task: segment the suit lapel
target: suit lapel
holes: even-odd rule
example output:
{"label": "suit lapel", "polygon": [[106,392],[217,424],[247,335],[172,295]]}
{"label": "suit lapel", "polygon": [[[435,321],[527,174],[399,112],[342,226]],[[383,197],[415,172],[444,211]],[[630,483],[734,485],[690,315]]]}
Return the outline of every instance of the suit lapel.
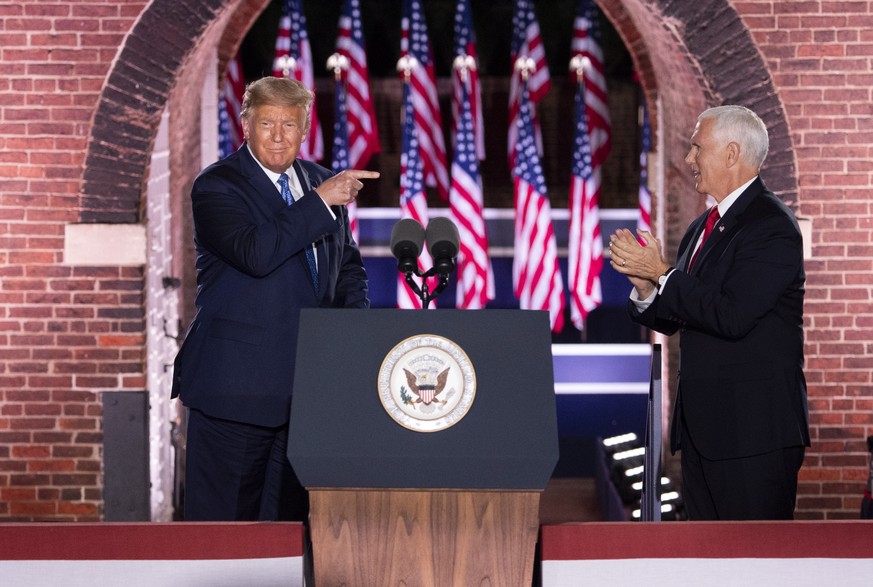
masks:
{"label": "suit lapel", "polygon": [[[315,247],[317,263],[317,269],[320,287],[321,292],[325,290],[323,283],[328,274],[324,269],[328,266],[328,254],[325,239],[321,238],[313,243]],[[314,190],[309,175],[301,163],[299,159],[295,159],[293,166],[304,194]]]}
{"label": "suit lapel", "polygon": [[722,239],[727,238],[742,221],[743,214],[753,199],[765,189],[759,176],[748,186],[730,207],[724,217],[719,220],[714,229],[704,244],[693,267],[698,268],[706,261],[707,256],[719,243]]}
{"label": "suit lapel", "polygon": [[272,183],[270,179],[258,163],[251,154],[247,145],[244,143],[237,152],[240,154],[239,161],[241,174],[246,177],[253,189],[253,192],[265,199],[272,205],[277,208],[285,203],[276,185]]}
{"label": "suit lapel", "polygon": [[705,211],[701,216],[694,220],[689,227],[689,232],[693,235],[685,249],[680,257],[677,261],[679,267],[683,268],[686,272],[690,271],[688,267],[697,243],[703,230],[707,213]]}

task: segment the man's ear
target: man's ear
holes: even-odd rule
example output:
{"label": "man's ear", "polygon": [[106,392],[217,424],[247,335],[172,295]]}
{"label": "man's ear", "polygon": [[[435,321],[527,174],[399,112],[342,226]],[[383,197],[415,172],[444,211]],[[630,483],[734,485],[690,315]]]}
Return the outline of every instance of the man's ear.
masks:
{"label": "man's ear", "polygon": [[739,163],[740,159],[740,145],[736,142],[733,141],[728,144],[726,148],[727,156],[726,163],[729,168]]}
{"label": "man's ear", "polygon": [[243,132],[243,137],[245,141],[248,141],[249,133],[249,121],[246,117],[241,117],[240,121]]}

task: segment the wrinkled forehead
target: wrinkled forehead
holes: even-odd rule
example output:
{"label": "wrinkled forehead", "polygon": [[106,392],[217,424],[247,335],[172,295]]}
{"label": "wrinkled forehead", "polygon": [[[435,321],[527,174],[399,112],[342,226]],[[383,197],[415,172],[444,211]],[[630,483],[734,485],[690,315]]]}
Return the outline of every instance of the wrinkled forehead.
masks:
{"label": "wrinkled forehead", "polygon": [[281,104],[268,103],[255,106],[252,110],[252,118],[255,120],[273,120],[282,121],[291,120],[297,122],[304,120],[306,115],[305,109],[300,106],[285,105]]}

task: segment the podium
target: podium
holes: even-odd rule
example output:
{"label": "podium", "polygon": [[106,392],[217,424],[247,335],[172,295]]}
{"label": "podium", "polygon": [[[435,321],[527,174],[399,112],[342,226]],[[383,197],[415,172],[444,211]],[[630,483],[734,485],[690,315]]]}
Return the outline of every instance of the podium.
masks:
{"label": "podium", "polygon": [[294,391],[290,419],[288,457],[300,480],[310,493],[310,526],[316,587],[343,585],[531,585],[539,522],[539,500],[558,459],[558,443],[549,323],[547,312],[509,310],[459,311],[308,309],[301,312]]}

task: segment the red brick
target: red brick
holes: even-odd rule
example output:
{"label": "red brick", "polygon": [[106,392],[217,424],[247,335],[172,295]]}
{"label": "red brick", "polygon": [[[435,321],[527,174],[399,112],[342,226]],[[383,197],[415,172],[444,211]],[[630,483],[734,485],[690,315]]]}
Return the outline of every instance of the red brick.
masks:
{"label": "red brick", "polygon": [[36,491],[32,488],[20,488],[0,487],[0,502],[13,502],[34,501],[36,498]]}
{"label": "red brick", "polygon": [[[873,45],[873,23],[869,2],[804,0],[793,2],[741,0],[726,3],[719,17],[737,12],[769,69],[753,83],[776,93],[785,110],[797,183],[797,209],[815,219],[805,319],[810,379],[828,383],[811,389],[812,408],[822,412],[819,401],[833,401],[828,412],[862,435],[871,428],[852,421],[866,408],[845,405],[873,398],[870,381],[834,381],[833,371],[866,372],[873,349],[870,300],[859,292],[870,289],[865,276],[873,273],[870,253],[862,247],[873,243],[873,232],[861,222],[873,217],[869,200],[873,154],[873,111],[869,92],[873,79],[868,63]],[[60,235],[20,226],[9,233],[5,221],[56,227],[80,221],[83,159],[92,140],[91,120],[119,49],[140,16],[146,2],[47,3],[30,0],[0,5],[0,47],[35,56],[52,47],[51,58],[39,63],[14,63],[5,58],[0,64],[0,107],[43,106],[51,115],[39,124],[0,119],[0,154],[0,182],[0,234],[34,237],[17,250],[37,253],[30,266],[53,267],[60,262]],[[131,283],[99,286],[108,297],[85,299],[53,297],[49,287],[21,288],[3,272],[17,260],[11,250],[0,248],[0,322],[9,320],[6,305],[27,306],[13,315],[18,330],[0,331],[0,348],[33,348],[33,355],[12,359],[18,365],[41,361],[70,372],[73,360],[87,362],[86,371],[131,373],[111,380],[123,389],[146,388],[142,372],[145,341],[143,269],[106,268],[107,278]],[[670,151],[687,140],[682,120],[690,114],[684,102],[717,101],[721,71],[707,71],[708,77],[684,82],[678,62],[703,63],[677,43],[658,55],[657,29],[637,30],[638,21],[620,13],[637,5],[616,0],[601,1],[633,49],[644,80],[657,81],[645,90],[665,105],[666,170],[671,170]],[[802,480],[801,495],[817,488],[821,501],[802,501],[797,516],[802,519],[838,519],[857,516],[858,486],[842,478],[828,481],[828,495],[821,495],[821,482]],[[101,487],[97,474],[80,487],[41,491],[38,497],[57,501],[57,514],[34,513],[33,517],[71,519],[100,516]],[[67,391],[84,381],[52,370],[52,377],[0,377],[0,399],[8,388]],[[816,442],[804,466],[822,466],[816,451],[834,455],[860,440],[846,438],[836,442]],[[73,404],[68,414],[100,409],[95,388],[57,400]],[[685,3],[670,2],[677,30],[696,30]],[[98,430],[76,436],[88,450],[99,451],[101,439]],[[21,137],[53,138],[53,145],[21,145]],[[682,204],[670,197],[667,222],[676,221],[669,210],[684,212]],[[13,337],[29,330],[52,335],[47,339]],[[864,474],[864,466],[846,466],[848,476]],[[38,117],[39,113],[12,109],[11,116]],[[0,517],[11,515],[8,504],[0,498]],[[649,11],[656,15],[667,3],[656,0]],[[48,317],[39,316],[35,306],[54,309]],[[51,354],[63,347],[75,360]],[[57,434],[57,430],[25,433],[27,443],[33,434]],[[82,466],[93,467],[100,462],[96,454]],[[25,152],[33,154],[27,163],[15,158]],[[25,399],[14,400],[20,414]],[[715,87],[711,96],[698,88]],[[55,159],[50,173],[44,167]],[[10,135],[20,144],[9,145]],[[815,429],[813,435],[831,432]],[[840,276],[839,281],[821,277]]]}
{"label": "red brick", "polygon": [[98,512],[97,506],[92,503],[80,503],[60,502],[58,505],[58,514],[72,515],[84,517],[92,517],[97,516]]}

